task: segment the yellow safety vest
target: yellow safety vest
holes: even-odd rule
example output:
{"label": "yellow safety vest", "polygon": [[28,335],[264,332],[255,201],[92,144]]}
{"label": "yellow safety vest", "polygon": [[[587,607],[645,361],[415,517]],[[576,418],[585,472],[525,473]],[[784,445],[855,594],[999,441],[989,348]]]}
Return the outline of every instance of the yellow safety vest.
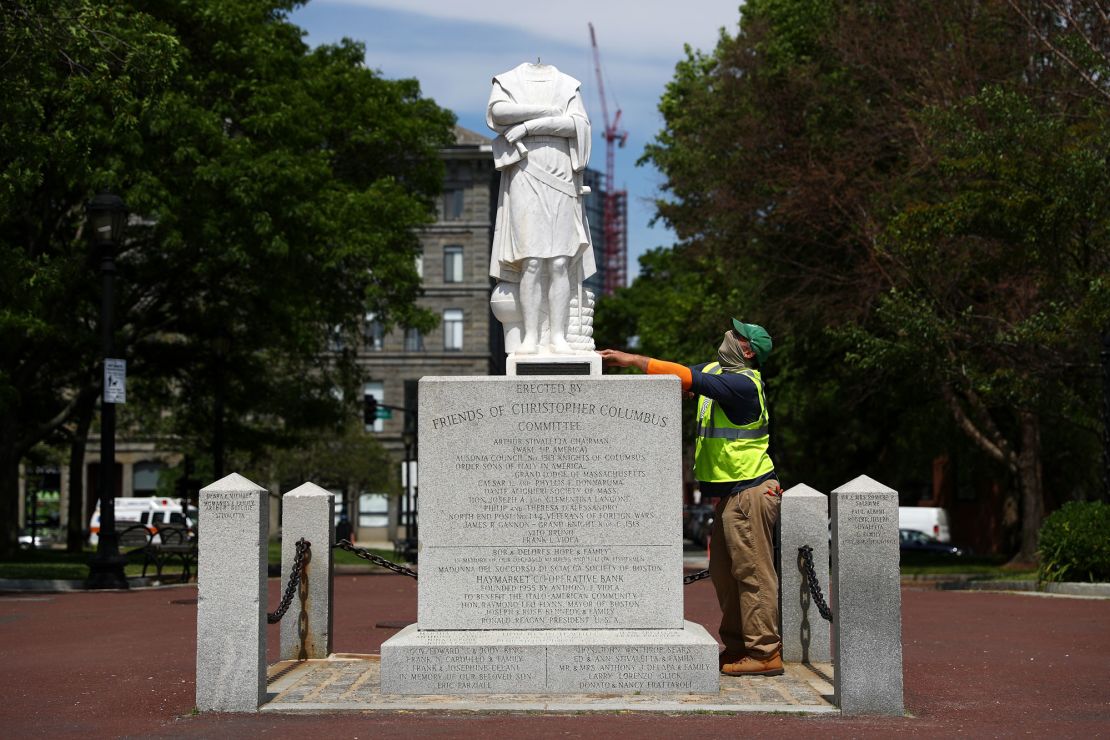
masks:
{"label": "yellow safety vest", "polygon": [[[773,471],[774,467],[768,452],[769,444],[768,415],[763,384],[758,370],[746,369],[740,373],[751,379],[756,387],[760,405],[760,416],[753,422],[742,425],[732,423],[717,403],[704,396],[698,396],[697,429],[694,470],[696,479],[703,482],[725,482],[751,480]],[[718,362],[707,364],[702,372],[717,375],[723,373]]]}

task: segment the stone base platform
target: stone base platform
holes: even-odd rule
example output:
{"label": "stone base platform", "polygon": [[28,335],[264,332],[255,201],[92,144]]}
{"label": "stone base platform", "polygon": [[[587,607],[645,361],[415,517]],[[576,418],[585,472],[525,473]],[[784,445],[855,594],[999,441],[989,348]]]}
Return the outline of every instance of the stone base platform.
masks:
{"label": "stone base platform", "polygon": [[742,712],[817,714],[840,714],[832,702],[831,665],[787,664],[784,676],[740,678],[720,676],[720,692],[715,694],[678,693],[665,695],[636,693],[528,694],[505,693],[479,696],[452,694],[411,696],[382,693],[380,687],[380,660],[378,655],[336,654],[325,660],[287,661],[270,666],[267,701],[260,709],[264,712],[400,711],[482,711],[611,712],[636,711],[677,713]]}
{"label": "stone base platform", "polygon": [[718,693],[717,643],[701,625],[686,621],[683,629],[509,630],[418,630],[414,623],[381,645],[381,684],[383,692],[401,694],[580,693],[585,692]]}

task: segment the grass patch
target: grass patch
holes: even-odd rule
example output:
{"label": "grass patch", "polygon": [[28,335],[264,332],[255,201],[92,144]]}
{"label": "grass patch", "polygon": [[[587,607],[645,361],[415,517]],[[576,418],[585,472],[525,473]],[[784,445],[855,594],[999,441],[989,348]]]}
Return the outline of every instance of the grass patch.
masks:
{"label": "grass patch", "polygon": [[945,575],[964,574],[975,575],[987,579],[1024,579],[1035,577],[1035,570],[1016,570],[1004,568],[1005,558],[1000,556],[947,557],[942,555],[929,555],[916,554],[902,556],[900,570],[902,575]]}
{"label": "grass patch", "polygon": [[6,561],[0,562],[0,578],[19,579],[49,579],[74,580],[87,578],[89,572],[88,563],[94,551],[87,547],[83,552],[75,553],[49,549],[21,550]]}
{"label": "grass patch", "polygon": [[[7,560],[0,562],[0,579],[65,580],[84,580],[89,574],[89,562],[96,552],[94,548],[86,547],[81,553],[73,553],[50,549],[22,550]],[[333,549],[334,563],[345,565],[371,565],[367,561],[345,550]],[[136,552],[125,566],[125,575],[136,578],[142,574],[143,555]],[[269,541],[267,549],[268,563],[279,566],[281,562],[281,541]],[[397,563],[403,562],[392,550],[380,549],[369,549],[374,554]],[[162,569],[163,576],[174,576],[181,574],[181,567],[171,562]],[[155,568],[148,567],[147,576],[155,575]]]}
{"label": "grass patch", "polygon": [[[95,554],[95,549],[86,547],[81,553],[74,553],[48,549],[22,550],[11,558],[0,563],[0,578],[8,579],[61,580],[84,580],[89,574],[89,561]],[[124,567],[125,575],[129,577],[139,577],[142,573],[143,556],[135,553]],[[181,574],[181,566],[170,564],[163,568],[163,577]],[[147,576],[155,575],[155,570],[152,566],[147,568]]]}
{"label": "grass patch", "polygon": [[[336,565],[372,565],[367,561],[348,551],[333,548],[333,560]],[[281,541],[270,541],[268,547],[268,563],[272,565],[281,565]],[[371,553],[395,563],[403,563],[402,559],[395,555],[392,550],[367,548]]]}

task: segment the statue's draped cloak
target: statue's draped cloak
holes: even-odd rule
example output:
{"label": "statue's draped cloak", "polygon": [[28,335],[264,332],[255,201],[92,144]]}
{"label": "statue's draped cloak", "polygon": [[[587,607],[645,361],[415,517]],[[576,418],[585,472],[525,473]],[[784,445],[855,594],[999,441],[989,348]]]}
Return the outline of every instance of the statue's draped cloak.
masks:
{"label": "statue's draped cloak", "polygon": [[[527,64],[522,64],[512,70],[495,76],[487,109],[487,125],[498,134],[493,143],[494,166],[502,173],[498,197],[498,205],[489,275],[500,280],[519,282],[522,261],[527,258],[571,257],[575,264],[571,272],[580,281],[595,274],[596,268],[588,225],[581,197],[582,173],[588,163],[591,149],[591,129],[581,98],[579,81],[551,67],[550,81],[539,81],[526,71]],[[574,122],[575,136],[568,138],[544,135],[526,136],[521,141],[526,153],[509,143],[503,134],[514,126],[494,124],[491,110],[497,101],[557,108]]]}

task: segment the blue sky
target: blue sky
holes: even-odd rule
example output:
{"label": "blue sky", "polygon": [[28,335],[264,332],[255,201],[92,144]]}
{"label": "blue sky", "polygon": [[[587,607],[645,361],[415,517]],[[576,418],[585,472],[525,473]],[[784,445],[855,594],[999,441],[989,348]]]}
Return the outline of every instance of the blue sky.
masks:
{"label": "blue sky", "polygon": [[620,106],[622,126],[629,133],[628,144],[616,153],[616,183],[629,191],[629,278],[636,276],[638,255],[657,246],[671,246],[675,235],[661,225],[649,226],[661,176],[651,166],[634,166],[646,146],[663,124],[656,105],[686,44],[705,50],[713,48],[722,27],[734,34],[739,18],[739,0],[639,1],[569,0],[534,4],[468,0],[313,0],[292,14],[291,20],[307,31],[308,44],[329,43],[347,37],[363,42],[367,49],[367,65],[389,78],[417,78],[424,94],[456,113],[460,125],[488,135],[483,116],[492,76],[538,57],[580,80],[595,134],[591,167],[604,172],[605,158],[602,117],[587,25],[593,22],[601,52],[610,117]]}

